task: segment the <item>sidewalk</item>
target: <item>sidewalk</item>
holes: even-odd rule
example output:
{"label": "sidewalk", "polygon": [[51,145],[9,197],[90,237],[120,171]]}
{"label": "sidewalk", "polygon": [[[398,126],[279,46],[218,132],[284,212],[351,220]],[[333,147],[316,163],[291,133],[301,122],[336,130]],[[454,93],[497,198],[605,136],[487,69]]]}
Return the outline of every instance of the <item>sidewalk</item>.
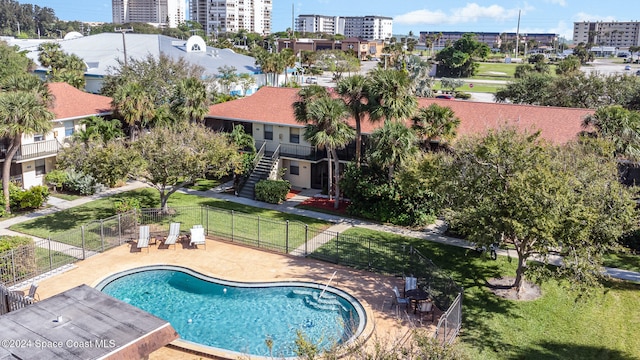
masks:
{"label": "sidewalk", "polygon": [[[239,197],[222,190],[228,185],[224,184],[217,188],[206,191],[201,191],[184,188],[178,191],[183,193],[212,198],[293,214],[304,216],[333,223],[326,231],[340,233],[352,227],[360,227],[373,230],[393,233],[401,235],[454,246],[469,248],[473,248],[472,244],[464,240],[443,235],[446,225],[442,222],[437,222],[419,231],[371,222],[297,208],[295,207],[310,197],[318,194],[318,190],[312,189],[305,189],[292,198],[280,204],[271,204]],[[13,225],[55,212],[84,204],[93,200],[115,194],[148,186],[144,183],[135,181],[119,188],[111,189],[104,193],[71,201],[50,197],[48,203],[49,207],[39,211],[0,222],[0,235],[24,235],[7,229]],[[626,270],[611,268],[605,268],[605,273],[614,278],[630,281],[640,282],[640,273]],[[504,250],[498,250],[499,255],[515,257],[515,252]],[[556,265],[560,264],[562,258],[558,257],[552,261]]]}

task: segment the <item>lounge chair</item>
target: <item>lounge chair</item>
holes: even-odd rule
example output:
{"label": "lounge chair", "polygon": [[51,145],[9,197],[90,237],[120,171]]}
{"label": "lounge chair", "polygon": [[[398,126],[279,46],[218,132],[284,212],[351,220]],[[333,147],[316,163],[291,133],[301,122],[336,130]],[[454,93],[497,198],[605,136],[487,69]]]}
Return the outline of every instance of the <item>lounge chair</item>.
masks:
{"label": "lounge chair", "polygon": [[137,248],[141,249],[146,247],[148,252],[149,250],[149,246],[150,236],[149,225],[139,226],[139,238],[137,242]]}
{"label": "lounge chair", "polygon": [[29,290],[28,294],[24,296],[25,299],[29,301],[33,302],[40,301],[39,296],[37,293],[38,284],[34,283],[32,283]]}
{"label": "lounge chair", "polygon": [[396,315],[399,316],[399,307],[400,305],[404,305],[408,311],[408,309],[410,304],[410,300],[407,298],[401,297],[397,286],[394,286],[393,291],[394,295],[392,299],[392,306],[395,306],[396,310]]}
{"label": "lounge chair", "polygon": [[197,227],[195,226],[189,231],[191,232],[190,241],[190,246],[199,245],[204,245],[205,250],[206,248],[206,241],[204,233],[204,228],[200,226],[201,227]]}
{"label": "lounge chair", "polygon": [[176,246],[176,242],[180,236],[180,223],[171,223],[170,226],[169,233],[165,240],[164,239],[164,244],[168,246],[173,245],[175,250]]}

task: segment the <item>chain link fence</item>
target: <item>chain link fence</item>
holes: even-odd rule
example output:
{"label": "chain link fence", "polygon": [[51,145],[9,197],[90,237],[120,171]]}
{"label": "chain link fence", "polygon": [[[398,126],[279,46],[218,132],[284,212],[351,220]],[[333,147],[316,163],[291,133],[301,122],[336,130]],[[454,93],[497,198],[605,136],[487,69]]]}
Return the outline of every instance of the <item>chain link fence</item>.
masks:
{"label": "chain link fence", "polygon": [[463,290],[442,270],[408,244],[383,242],[373,238],[347,235],[314,227],[295,221],[280,221],[240,212],[201,206],[172,208],[165,212],[160,209],[150,209],[134,210],[104,219],[90,222],[80,227],[0,254],[0,281],[8,286],[14,285],[121,245],[138,239],[139,225],[149,225],[151,237],[166,236],[171,222],[179,222],[183,233],[195,225],[203,225],[207,236],[271,251],[296,256],[306,257],[363,270],[395,276],[411,275],[418,278],[418,285],[431,295],[436,306],[444,312],[439,321],[435,335],[443,344],[453,342],[461,327]]}

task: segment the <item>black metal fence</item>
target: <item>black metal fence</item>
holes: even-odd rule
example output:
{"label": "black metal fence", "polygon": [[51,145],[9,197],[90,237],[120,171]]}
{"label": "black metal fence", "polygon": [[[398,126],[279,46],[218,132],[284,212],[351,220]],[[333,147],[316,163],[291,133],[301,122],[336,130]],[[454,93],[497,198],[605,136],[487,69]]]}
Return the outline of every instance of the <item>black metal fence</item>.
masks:
{"label": "black metal fence", "polygon": [[134,210],[105,219],[94,221],[75,229],[0,254],[0,280],[8,285],[14,285],[107,250],[137,239],[139,225],[149,225],[151,236],[167,235],[171,222],[179,222],[184,233],[195,225],[203,225],[208,236],[289,255],[307,257],[363,270],[396,276],[412,275],[418,279],[418,285],[431,295],[437,307],[444,311],[437,326],[436,336],[444,343],[452,341],[461,329],[463,291],[447,274],[409,244],[389,243],[366,237],[354,236],[328,231],[295,221],[279,221],[245,213],[202,206],[172,208],[167,213],[157,209]]}

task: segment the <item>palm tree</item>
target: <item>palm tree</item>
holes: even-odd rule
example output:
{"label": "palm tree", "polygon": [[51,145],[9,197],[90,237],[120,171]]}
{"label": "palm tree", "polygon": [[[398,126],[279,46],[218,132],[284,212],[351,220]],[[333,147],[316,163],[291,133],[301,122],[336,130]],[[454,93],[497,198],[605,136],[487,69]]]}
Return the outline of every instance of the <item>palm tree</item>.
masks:
{"label": "palm tree", "polygon": [[418,136],[424,139],[426,147],[430,150],[432,141],[437,140],[442,144],[454,139],[457,133],[457,128],[460,123],[460,119],[455,116],[455,114],[451,108],[440,106],[436,104],[432,104],[428,107],[419,109],[418,113],[412,119],[414,123],[413,128]]}
{"label": "palm tree", "polygon": [[401,167],[405,162],[408,159],[416,153],[418,149],[416,146],[417,138],[413,130],[407,127],[402,122],[385,121],[384,126],[374,131],[371,136],[372,149],[368,157],[370,162],[388,170],[388,180],[390,183],[393,179],[395,169]]}
{"label": "palm tree", "polygon": [[349,115],[349,111],[342,100],[328,97],[321,97],[307,104],[308,123],[305,128],[304,137],[307,141],[321,149],[326,147],[328,158],[328,187],[330,200],[333,186],[333,179],[331,169],[331,158],[334,163],[335,185],[335,199],[334,208],[339,209],[339,197],[340,193],[339,184],[339,159],[337,153],[337,149],[342,149],[355,138],[355,131],[345,122]]}
{"label": "palm tree", "polygon": [[355,122],[356,128],[356,166],[359,167],[361,162],[362,133],[361,126],[362,119],[368,112],[368,103],[367,99],[368,95],[368,83],[367,78],[361,75],[354,75],[341,79],[337,84],[337,93],[341,95]]}
{"label": "palm tree", "polygon": [[296,121],[302,123],[307,123],[309,120],[308,105],[312,102],[321,98],[330,96],[326,88],[318,85],[310,85],[299,90],[297,95],[297,99],[292,105]]}
{"label": "palm tree", "polygon": [[412,117],[417,108],[417,100],[413,93],[413,84],[411,79],[406,71],[391,69],[389,70],[379,69],[370,72],[370,87],[368,100],[370,108],[369,112],[371,121],[376,121],[382,119],[389,120],[404,120]]}
{"label": "palm tree", "polygon": [[120,115],[129,127],[130,131],[130,140],[134,141],[137,133],[140,129],[150,119],[154,117],[155,111],[155,107],[152,99],[139,82],[128,82],[118,87],[115,92],[112,102],[112,106],[116,114]]}
{"label": "palm tree", "polygon": [[617,155],[631,160],[636,160],[640,159],[640,113],[628,110],[618,105],[614,105],[598,108],[594,114],[586,117],[583,123],[583,127],[593,127],[597,135],[604,138],[612,141],[615,147],[615,151]]}
{"label": "palm tree", "polygon": [[5,205],[5,212],[10,213],[9,187],[11,164],[14,157],[21,147],[23,135],[45,134],[51,131],[52,127],[51,121],[55,118],[54,114],[48,110],[47,104],[42,96],[38,93],[34,91],[12,91],[0,93],[0,134],[7,139],[9,144],[5,155],[5,159],[3,165],[2,182]]}
{"label": "palm tree", "polygon": [[182,119],[187,119],[191,122],[202,122],[205,116],[208,112],[208,97],[206,87],[204,83],[198,79],[190,76],[189,78],[181,79],[174,90],[174,92],[171,103],[171,108],[172,112]]}

